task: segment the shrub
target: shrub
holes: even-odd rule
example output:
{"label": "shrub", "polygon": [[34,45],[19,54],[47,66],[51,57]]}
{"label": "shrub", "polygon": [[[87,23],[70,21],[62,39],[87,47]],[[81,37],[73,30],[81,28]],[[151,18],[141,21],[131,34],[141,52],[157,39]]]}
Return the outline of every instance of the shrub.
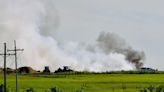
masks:
{"label": "shrub", "polygon": [[155,87],[151,85],[150,86],[139,91],[142,92],[164,92],[164,86],[162,85]]}
{"label": "shrub", "polygon": [[25,91],[27,92],[37,92],[32,88],[30,88]]}
{"label": "shrub", "polygon": [[3,87],[4,87],[2,83],[0,86],[0,92],[3,92]]}
{"label": "shrub", "polygon": [[57,88],[55,87],[53,88],[51,88],[51,92],[57,92]]}

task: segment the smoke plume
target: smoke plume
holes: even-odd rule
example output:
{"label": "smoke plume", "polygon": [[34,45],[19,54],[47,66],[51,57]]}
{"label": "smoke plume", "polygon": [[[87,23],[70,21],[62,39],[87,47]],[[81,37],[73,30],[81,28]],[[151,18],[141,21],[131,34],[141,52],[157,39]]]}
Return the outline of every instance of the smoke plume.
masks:
{"label": "smoke plume", "polygon": [[117,35],[113,33],[108,33],[102,32],[97,40],[98,42],[98,46],[107,54],[112,53],[110,52],[115,52],[120,53],[126,56],[126,60],[135,65],[136,68],[138,68],[142,67],[144,59],[145,59],[145,55],[143,51],[141,52],[136,51],[132,49],[132,47],[127,44],[124,40],[124,39],[121,38]]}
{"label": "smoke plume", "polygon": [[98,72],[116,70],[129,70],[138,68],[142,66],[144,58],[144,53],[133,50],[130,46],[128,46],[124,40],[115,34],[111,33],[106,33],[102,32],[94,44],[85,44],[74,42],[70,42],[61,44],[56,40],[54,36],[57,25],[58,27],[59,18],[57,14],[56,15],[56,10],[54,6],[54,0],[0,0],[0,42],[8,42],[8,48],[11,48],[13,40],[17,40],[18,48],[24,48],[25,50],[20,57],[19,62],[19,66],[30,66],[36,69],[41,70],[45,66],[50,66],[51,70],[55,70],[59,67],[66,66],[71,66],[73,70],[82,71],[93,71]]}

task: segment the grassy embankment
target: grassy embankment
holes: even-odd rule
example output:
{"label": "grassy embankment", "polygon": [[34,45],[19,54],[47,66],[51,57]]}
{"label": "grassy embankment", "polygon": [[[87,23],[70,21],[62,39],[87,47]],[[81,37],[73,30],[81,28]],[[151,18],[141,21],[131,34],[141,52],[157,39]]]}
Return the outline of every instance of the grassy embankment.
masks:
{"label": "grassy embankment", "polygon": [[[160,85],[164,85],[164,74],[91,74],[87,73],[89,74],[56,74],[46,75],[40,74],[20,75],[19,78],[19,88],[20,92],[22,92],[28,88],[33,88],[38,92],[49,92],[50,88],[55,87],[56,87],[62,92],[79,92],[83,90],[83,92],[139,92],[139,90],[149,86],[152,85],[156,86]],[[14,92],[15,84],[15,78],[14,74],[11,74],[7,76],[7,86],[11,92]],[[0,78],[0,84],[4,83],[3,82],[3,76],[1,73]]]}

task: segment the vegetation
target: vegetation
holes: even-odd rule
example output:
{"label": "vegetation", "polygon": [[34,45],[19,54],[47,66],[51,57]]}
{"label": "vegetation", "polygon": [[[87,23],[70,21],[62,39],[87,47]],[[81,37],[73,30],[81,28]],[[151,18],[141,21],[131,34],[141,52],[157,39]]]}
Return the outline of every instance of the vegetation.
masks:
{"label": "vegetation", "polygon": [[[19,75],[19,92],[151,92],[150,89],[154,89],[153,90],[152,92],[164,92],[164,91],[155,91],[158,90],[163,90],[164,80],[164,74],[160,73],[148,74],[138,74],[132,73],[134,74],[123,73],[121,74],[117,72],[109,73],[95,73],[81,72],[77,72],[75,73],[68,73],[48,74],[29,74]],[[7,85],[9,92],[14,92],[15,90],[15,76],[14,74],[11,74],[7,75]],[[0,84],[3,84],[3,76],[1,73],[0,78]]]}
{"label": "vegetation", "polygon": [[158,86],[154,86],[150,85],[149,87],[145,88],[144,87],[141,91],[140,89],[140,92],[164,92],[164,86],[162,85]]}

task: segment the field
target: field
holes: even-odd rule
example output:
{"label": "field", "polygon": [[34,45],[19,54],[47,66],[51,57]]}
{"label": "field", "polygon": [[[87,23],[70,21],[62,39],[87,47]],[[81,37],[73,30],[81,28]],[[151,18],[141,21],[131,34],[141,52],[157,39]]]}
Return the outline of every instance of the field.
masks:
{"label": "field", "polygon": [[[32,88],[37,92],[50,92],[50,88],[56,87],[59,91],[60,92],[139,92],[139,90],[149,86],[151,85],[156,86],[160,85],[164,85],[164,74],[52,74],[48,75],[42,74],[31,74],[29,75],[19,75],[19,92],[25,92],[28,88]],[[12,92],[14,92],[15,86],[15,75],[13,74],[9,74],[11,75],[7,75],[7,85],[8,89]],[[3,81],[3,76],[1,73],[0,78],[0,82],[2,85]]]}

